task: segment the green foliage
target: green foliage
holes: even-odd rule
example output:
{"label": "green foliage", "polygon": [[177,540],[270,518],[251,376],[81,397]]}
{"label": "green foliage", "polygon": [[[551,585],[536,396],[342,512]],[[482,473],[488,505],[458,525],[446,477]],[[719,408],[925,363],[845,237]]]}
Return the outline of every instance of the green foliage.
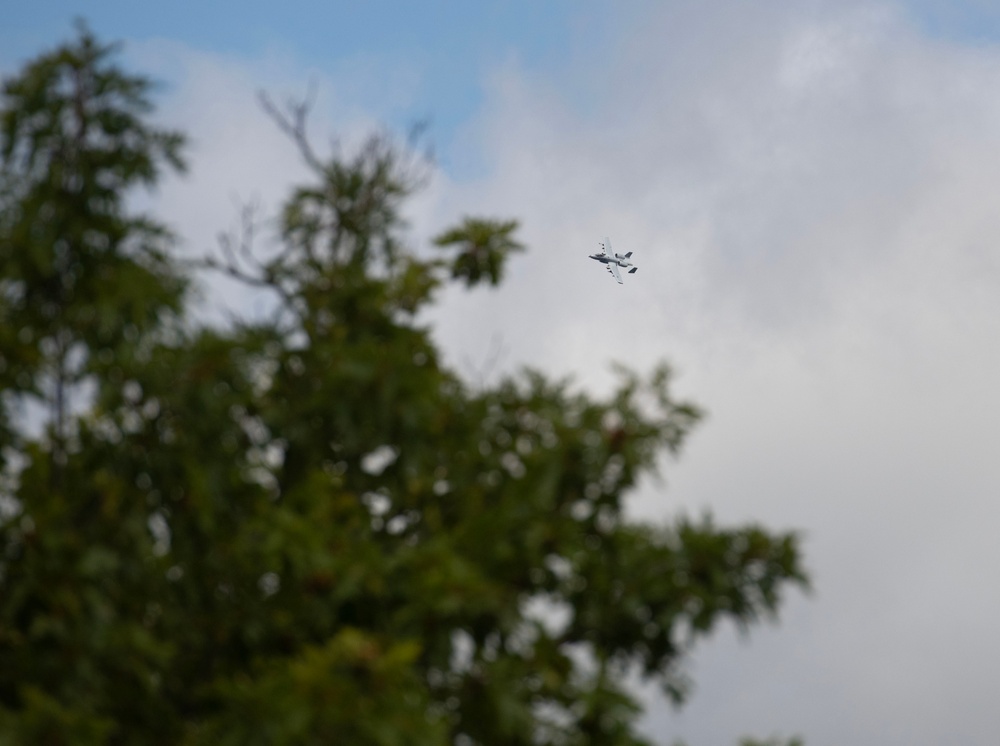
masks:
{"label": "green foliage", "polygon": [[452,278],[464,280],[467,286],[472,286],[486,279],[494,286],[498,285],[502,277],[502,271],[509,254],[525,250],[523,246],[511,237],[518,225],[517,221],[502,221],[488,220],[466,217],[460,225],[441,234],[435,240],[436,245],[443,248],[458,246],[459,252],[451,266]]}
{"label": "green foliage", "polygon": [[61,463],[69,434],[67,418],[73,387],[94,373],[107,374],[110,368],[136,354],[136,341],[160,324],[163,314],[179,311],[184,282],[164,252],[165,229],[146,217],[126,214],[124,201],[132,186],[154,184],[163,163],[180,169],[181,134],[152,129],[142,119],[151,109],[148,80],[125,74],[109,60],[113,47],[101,46],[81,24],[77,40],[29,63],[19,76],[4,81],[0,103],[0,335],[0,383],[9,395],[30,396],[44,401],[51,412],[52,436],[49,444]]}
{"label": "green foliage", "polygon": [[602,401],[534,370],[513,374],[492,387],[472,389],[446,367],[416,315],[446,281],[498,284],[506,256],[521,248],[512,236],[517,223],[468,219],[436,240],[448,259],[422,259],[406,250],[399,207],[420,181],[420,161],[386,136],[376,136],[354,154],[320,159],[305,140],[305,107],[269,111],[299,145],[314,181],[293,191],[280,217],[281,248],[261,260],[252,247],[252,219],[207,265],[275,292],[281,311],[269,322],[205,330],[177,323],[187,278],[160,245],[166,232],[123,212],[124,193],[132,184],[154,180],[158,162],[175,163],[179,136],[158,134],[144,123],[147,84],[108,65],[107,52],[83,30],[77,43],[41,57],[4,86],[4,174],[19,174],[0,209],[1,372],[11,395],[55,396],[51,381],[70,387],[90,376],[96,390],[79,415],[52,408],[65,421],[36,439],[10,429],[0,523],[0,743],[222,744],[637,744],[638,705],[622,683],[627,670],[639,670],[681,702],[688,686],[681,666],[693,643],[725,618],[744,626],[775,612],[789,583],[805,585],[796,536],[749,526],[720,530],[707,519],[656,526],[628,522],[623,499],[667,452],[677,452],[701,413],[672,395],[666,365],[645,376],[623,369],[616,393]]}

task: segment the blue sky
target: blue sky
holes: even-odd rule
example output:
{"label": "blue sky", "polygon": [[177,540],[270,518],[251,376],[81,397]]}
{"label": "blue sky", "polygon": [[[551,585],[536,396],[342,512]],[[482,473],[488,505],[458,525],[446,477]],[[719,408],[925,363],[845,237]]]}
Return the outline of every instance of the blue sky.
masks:
{"label": "blue sky", "polygon": [[917,23],[930,34],[942,38],[973,43],[995,43],[1000,37],[1000,6],[992,0],[924,0],[906,4]]}
{"label": "blue sky", "polygon": [[[202,50],[251,60],[274,52],[291,57],[304,70],[335,71],[360,63],[370,70],[411,71],[412,89],[404,104],[396,107],[375,91],[353,91],[357,104],[366,106],[391,127],[404,130],[417,121],[429,123],[429,136],[444,167],[475,172],[481,164],[453,160],[452,146],[457,130],[483,106],[483,81],[495,70],[511,63],[554,79],[575,101],[578,114],[585,115],[589,95],[595,92],[571,70],[577,67],[592,70],[611,49],[608,41],[641,24],[645,9],[657,5],[646,0],[620,4],[605,0],[533,2],[529,0],[456,0],[336,2],[297,1],[276,4],[270,0],[223,0],[216,2],[135,3],[128,0],[17,2],[6,0],[0,32],[0,69],[9,69],[44,48],[69,37],[74,18],[85,18],[101,39],[135,41],[166,39]],[[897,4],[915,24],[933,37],[978,44],[1000,40],[1000,5],[987,0],[917,0]],[[664,45],[675,41],[665,34]]]}
{"label": "blue sky", "polygon": [[0,34],[0,62],[5,68],[71,35],[73,18],[83,17],[103,40],[146,40],[159,38],[180,42],[197,49],[249,59],[276,52],[290,56],[305,69],[336,70],[355,62],[388,70],[406,68],[415,73],[412,97],[403,109],[389,107],[373,92],[370,103],[383,108],[378,112],[391,126],[405,128],[417,120],[428,120],[437,145],[446,149],[456,127],[471,116],[482,103],[482,82],[491,70],[510,61],[534,69],[560,70],[588,48],[600,54],[602,38],[616,22],[612,3],[606,0],[584,3],[561,0],[534,3],[529,0],[462,2],[457,0],[338,2],[290,2],[277,4],[269,0],[157,3],[137,3],[126,0],[75,2],[55,0],[43,3],[6,2]]}
{"label": "blue sky", "polygon": [[[650,693],[647,729],[660,743],[733,744],[741,734],[801,733],[809,745],[993,746],[996,741],[995,691],[1000,590],[996,584],[1000,421],[1000,4],[993,0],[878,2],[874,0],[742,0],[275,3],[0,2],[0,72],[70,36],[73,17],[83,15],[102,39],[126,41],[126,62],[166,82],[158,115],[191,133],[191,173],[163,184],[150,203],[181,237],[181,251],[207,251],[236,215],[232,199],[256,196],[270,209],[304,173],[286,139],[263,117],[253,97],[260,85],[282,96],[318,79],[322,90],[311,132],[360,132],[380,121],[399,128],[427,116],[439,161],[429,185],[407,208],[417,244],[468,214],[518,218],[528,251],[513,261],[503,287],[488,293],[445,292],[429,321],[450,365],[474,378],[502,339],[499,372],[525,363],[604,392],[611,359],[644,370],[665,357],[677,368],[679,392],[706,407],[710,415],[677,462],[665,464],[668,485],[642,485],[630,509],[645,519],[711,510],[721,524],[751,521],[802,531],[817,593],[790,598],[778,625],[758,627],[744,640],[725,628],[691,658],[695,697],[678,713]],[[620,288],[586,257],[606,235],[641,268]],[[258,302],[215,284],[208,295],[242,307]]]}
{"label": "blue sky", "polygon": [[[19,2],[7,0],[2,10],[4,22],[0,28],[0,69],[10,69],[22,60],[70,36],[73,19],[84,17],[101,39],[135,41],[166,38],[199,49],[252,60],[274,51],[292,57],[303,69],[336,70],[355,62],[388,70],[408,69],[414,73],[412,94],[403,107],[391,107],[374,92],[368,101],[358,92],[359,104],[366,104],[391,126],[402,129],[419,120],[430,122],[430,135],[447,167],[455,130],[476,113],[483,101],[483,82],[493,69],[512,63],[558,80],[561,85],[573,86],[572,68],[598,64],[609,51],[608,40],[639,23],[650,2],[613,3],[609,0],[533,2],[529,0],[428,0],[422,3],[391,0],[274,3],[270,0],[223,0],[216,2],[137,3],[126,0]],[[1000,6],[988,0],[918,0],[899,4],[914,23],[934,37],[987,44],[1000,38]],[[587,84],[578,80],[578,110],[586,107]]]}

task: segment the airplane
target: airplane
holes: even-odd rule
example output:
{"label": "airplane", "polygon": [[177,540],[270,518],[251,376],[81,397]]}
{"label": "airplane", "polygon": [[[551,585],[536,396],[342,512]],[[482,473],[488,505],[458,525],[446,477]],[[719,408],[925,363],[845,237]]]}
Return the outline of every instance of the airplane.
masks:
{"label": "airplane", "polygon": [[600,243],[603,253],[589,254],[589,258],[596,260],[604,264],[609,273],[614,277],[618,284],[623,284],[623,280],[619,271],[619,267],[623,268],[632,267],[628,271],[629,275],[635,273],[638,268],[628,260],[634,252],[630,251],[624,255],[612,253],[610,239],[605,237],[604,241]]}

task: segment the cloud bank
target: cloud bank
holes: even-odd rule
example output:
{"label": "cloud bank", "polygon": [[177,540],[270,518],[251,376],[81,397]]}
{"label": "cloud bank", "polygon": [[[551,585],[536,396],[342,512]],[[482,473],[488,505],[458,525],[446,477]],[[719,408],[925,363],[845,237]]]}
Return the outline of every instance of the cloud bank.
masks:
{"label": "cloud bank", "polygon": [[[442,337],[466,348],[484,344],[485,330],[500,328],[515,360],[527,361],[602,388],[609,357],[642,366],[666,356],[680,369],[680,387],[708,407],[711,416],[678,464],[668,466],[669,491],[650,486],[638,496],[633,510],[644,517],[710,509],[722,520],[754,520],[803,530],[818,592],[809,600],[792,599],[781,627],[751,634],[748,645],[726,633],[694,656],[697,694],[679,715],[654,702],[647,728],[664,743],[679,735],[694,743],[732,743],[739,734],[802,733],[809,743],[940,743],[950,738],[985,745],[993,736],[988,696],[1000,659],[991,631],[1000,603],[990,575],[1000,556],[993,534],[998,490],[1000,281],[1000,49],[964,47],[923,36],[897,8],[874,6],[720,4],[649,8],[570,83],[514,68],[499,70],[471,138],[490,158],[489,177],[447,190],[447,209],[488,209],[521,217],[534,252],[514,271],[510,286],[490,299],[456,297],[440,321]],[[621,289],[582,256],[606,233],[620,250],[635,249],[640,271]]]}
{"label": "cloud bank", "polygon": [[[449,147],[452,161],[480,163],[474,178],[440,172],[411,208],[415,239],[424,239],[465,213],[518,217],[531,251],[510,264],[509,282],[494,292],[448,291],[429,320],[452,361],[472,374],[502,336],[501,370],[528,363],[601,392],[610,384],[609,360],[644,368],[665,357],[676,364],[679,388],[711,413],[678,462],[666,465],[667,489],[651,484],[637,494],[631,510],[646,519],[711,509],[721,522],[759,520],[772,527],[802,529],[817,593],[790,599],[780,626],[756,629],[744,643],[724,629],[691,660],[697,689],[689,705],[675,714],[651,693],[647,730],[661,742],[733,743],[740,734],[801,733],[809,744],[990,744],[995,740],[992,692],[1000,657],[993,635],[1000,599],[992,574],[1000,559],[994,535],[1000,486],[1000,345],[1000,48],[930,38],[897,6],[860,3],[723,2],[632,5],[598,52],[581,48],[558,69],[526,69],[510,61],[484,81],[484,106]],[[253,103],[258,86],[302,91],[309,74],[291,60],[228,60],[176,46],[139,45],[143,68],[172,82],[166,115],[193,135],[192,174],[163,188],[155,205],[196,251],[234,220],[232,193],[272,206],[301,173],[291,147]],[[313,74],[323,93],[314,131],[360,132],[381,114],[356,105],[348,69]],[[620,251],[634,250],[640,271],[619,288],[587,255],[606,234]]]}

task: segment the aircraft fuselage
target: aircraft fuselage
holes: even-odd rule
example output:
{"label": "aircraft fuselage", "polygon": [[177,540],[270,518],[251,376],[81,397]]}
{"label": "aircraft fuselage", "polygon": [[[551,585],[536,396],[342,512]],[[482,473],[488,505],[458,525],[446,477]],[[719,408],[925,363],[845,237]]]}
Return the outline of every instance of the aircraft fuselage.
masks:
{"label": "aircraft fuselage", "polygon": [[602,253],[589,254],[589,258],[593,259],[605,264],[609,264],[614,263],[621,267],[626,268],[634,265],[623,255],[617,254],[613,257],[612,257]]}

